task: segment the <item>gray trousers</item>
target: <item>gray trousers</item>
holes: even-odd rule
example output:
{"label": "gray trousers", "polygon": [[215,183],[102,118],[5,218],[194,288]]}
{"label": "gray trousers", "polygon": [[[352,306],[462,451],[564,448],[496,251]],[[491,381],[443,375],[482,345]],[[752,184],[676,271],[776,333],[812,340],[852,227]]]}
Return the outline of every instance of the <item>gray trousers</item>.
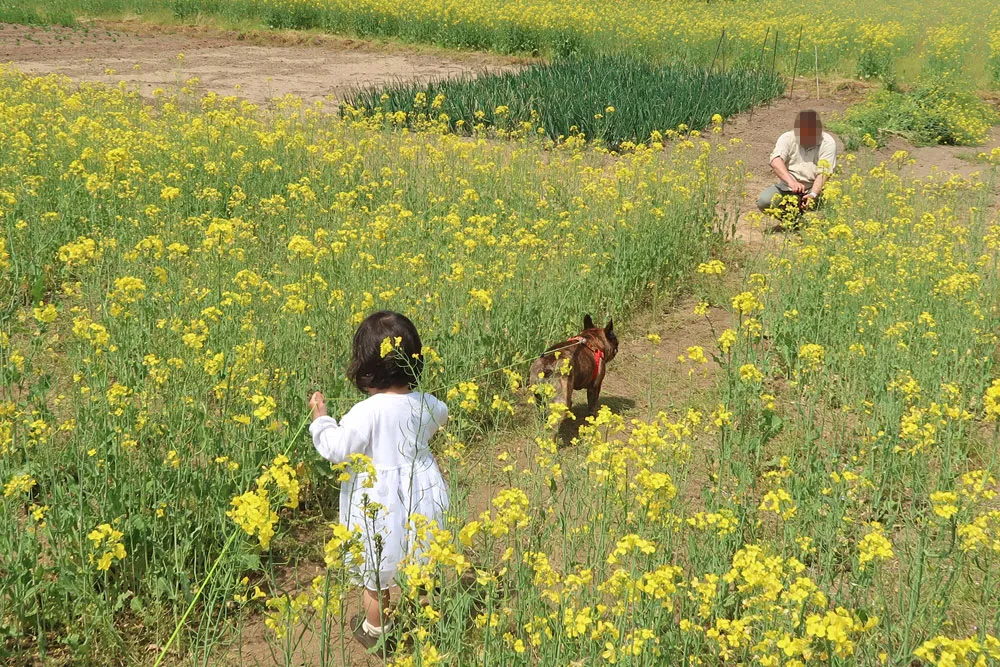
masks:
{"label": "gray trousers", "polygon": [[[762,212],[771,207],[775,197],[779,195],[785,196],[793,193],[785,182],[779,182],[763,191],[758,198],[757,203],[758,209]],[[809,184],[806,191],[812,186]]]}

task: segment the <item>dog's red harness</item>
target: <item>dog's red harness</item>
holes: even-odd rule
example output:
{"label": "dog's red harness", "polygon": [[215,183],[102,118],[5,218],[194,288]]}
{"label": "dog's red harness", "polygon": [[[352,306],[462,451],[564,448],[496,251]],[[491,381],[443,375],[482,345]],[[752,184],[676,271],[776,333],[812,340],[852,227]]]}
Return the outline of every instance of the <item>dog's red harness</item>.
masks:
{"label": "dog's red harness", "polygon": [[581,336],[578,336],[570,340],[583,344],[594,352],[594,369],[591,381],[595,381],[599,375],[604,355],[603,351],[600,349],[590,348],[585,337]]}

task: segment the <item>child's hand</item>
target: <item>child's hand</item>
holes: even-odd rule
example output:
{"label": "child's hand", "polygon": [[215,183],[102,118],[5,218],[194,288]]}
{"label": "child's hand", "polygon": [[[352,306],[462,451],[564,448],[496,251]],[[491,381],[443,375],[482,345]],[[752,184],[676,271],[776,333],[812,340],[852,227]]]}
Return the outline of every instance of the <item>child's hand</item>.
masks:
{"label": "child's hand", "polygon": [[327,412],[324,395],[320,392],[316,391],[311,397],[308,405],[312,412],[313,419],[327,415]]}

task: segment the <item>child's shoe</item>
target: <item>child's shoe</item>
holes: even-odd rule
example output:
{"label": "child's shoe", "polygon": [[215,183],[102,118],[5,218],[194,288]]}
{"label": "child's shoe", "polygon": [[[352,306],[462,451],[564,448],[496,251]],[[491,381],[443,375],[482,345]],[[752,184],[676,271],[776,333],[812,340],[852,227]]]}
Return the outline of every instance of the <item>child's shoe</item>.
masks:
{"label": "child's shoe", "polygon": [[359,613],[354,616],[350,621],[351,629],[356,640],[370,652],[374,649],[376,654],[384,657],[392,654],[395,649],[395,639],[387,630],[377,634],[371,632],[365,628],[365,618],[363,614]]}

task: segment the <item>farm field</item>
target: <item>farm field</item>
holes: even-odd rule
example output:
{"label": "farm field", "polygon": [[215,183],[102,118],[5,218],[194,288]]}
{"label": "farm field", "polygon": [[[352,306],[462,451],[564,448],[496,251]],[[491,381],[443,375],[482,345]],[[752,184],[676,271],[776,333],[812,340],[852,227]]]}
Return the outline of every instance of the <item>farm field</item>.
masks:
{"label": "farm field", "polygon": [[184,79],[197,78],[200,87],[224,95],[233,94],[260,105],[289,93],[309,103],[342,97],[363,85],[388,84],[401,80],[425,81],[479,71],[501,69],[515,65],[514,59],[456,53],[450,58],[443,53],[426,54],[409,50],[378,48],[355,40],[331,38],[314,47],[255,40],[239,40],[236,32],[179,30],[165,34],[153,28],[112,24],[92,29],[29,26],[6,24],[0,32],[0,62],[16,62],[18,70],[41,75],[53,73],[84,81],[118,84],[123,81],[149,99],[154,90],[176,88],[181,71]]}
{"label": "farm field", "polygon": [[388,38],[449,48],[551,55],[635,53],[660,62],[693,62],[704,65],[721,57],[733,64],[771,62],[783,73],[819,71],[844,75],[879,76],[892,70],[909,79],[926,63],[958,62],[980,85],[1000,76],[1000,10],[975,0],[930,3],[908,0],[874,3],[840,0],[804,6],[771,0],[734,0],[723,2],[664,1],[651,3],[628,0],[616,3],[518,0],[505,2],[426,0],[404,4],[373,0],[35,0],[26,6],[19,3],[0,5],[0,18],[16,22],[50,21],[70,24],[76,17],[136,17],[174,23],[217,21],[243,28],[316,30],[365,38]]}
{"label": "farm field", "polygon": [[[302,434],[307,393],[322,387],[338,416],[359,398],[344,377],[353,329],[371,311],[390,307],[411,315],[426,342],[425,387],[448,402],[453,419],[434,449],[452,487],[452,524],[426,532],[435,545],[429,563],[407,567],[395,618],[405,641],[392,664],[764,664],[992,664],[1000,662],[1000,505],[997,466],[1000,383],[997,372],[1000,131],[990,125],[990,99],[955,119],[965,146],[912,146],[909,129],[866,137],[849,118],[880,84],[840,79],[857,45],[846,45],[818,82],[801,76],[763,94],[764,70],[729,69],[741,103],[726,110],[722,88],[691,97],[723,114],[645,134],[634,109],[664,104],[654,93],[602,108],[585,134],[552,130],[529,105],[518,115],[474,87],[467,100],[484,100],[481,128],[455,126],[455,112],[425,93],[447,74],[524,70],[526,62],[371,45],[237,45],[221,31],[134,34],[116,30],[2,26],[0,52],[14,63],[0,72],[0,318],[0,658],[13,664],[379,664],[354,644],[344,625],[358,605],[340,561],[356,544],[335,526],[337,478]],[[860,140],[828,185],[826,203],[797,233],[773,234],[752,201],[772,181],[764,163],[774,139],[805,105],[835,116]],[[585,313],[614,318],[622,339],[596,418],[563,410],[527,389],[527,363],[550,342],[575,333]],[[969,55],[941,70],[989,86],[989,56],[977,32]],[[916,51],[899,50],[898,73],[915,52],[928,73],[921,32],[934,12],[899,18]],[[337,114],[336,104],[362,83],[376,84],[370,109]],[[611,22],[594,14],[593,51],[612,51]],[[479,576],[473,591],[460,588],[457,576],[471,566]],[[399,91],[400,107],[382,108],[381,91]],[[243,16],[263,16],[264,5],[243,4]],[[221,12],[233,0],[184,10]],[[621,117],[622,136],[599,133]],[[423,605],[417,587],[438,588]],[[454,45],[398,32],[406,40]],[[531,5],[564,17],[564,7]]]}

